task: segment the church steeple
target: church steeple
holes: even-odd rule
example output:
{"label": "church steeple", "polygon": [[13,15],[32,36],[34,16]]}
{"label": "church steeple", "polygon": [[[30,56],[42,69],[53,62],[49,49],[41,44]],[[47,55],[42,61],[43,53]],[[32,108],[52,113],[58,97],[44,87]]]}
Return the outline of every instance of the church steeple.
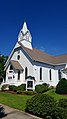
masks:
{"label": "church steeple", "polygon": [[32,43],[31,45],[32,39],[32,38],[29,30],[28,30],[26,22],[24,22],[23,26],[19,33],[18,37],[18,41],[19,41],[26,47],[32,49]]}
{"label": "church steeple", "polygon": [[28,31],[26,22],[24,22],[22,30],[24,34]]}

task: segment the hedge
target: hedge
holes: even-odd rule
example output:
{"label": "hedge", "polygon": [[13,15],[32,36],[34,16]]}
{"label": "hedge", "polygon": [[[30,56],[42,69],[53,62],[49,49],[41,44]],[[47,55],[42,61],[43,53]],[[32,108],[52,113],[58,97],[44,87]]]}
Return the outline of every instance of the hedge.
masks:
{"label": "hedge", "polygon": [[2,91],[9,89],[9,85],[8,84],[4,84],[1,88]]}
{"label": "hedge", "polygon": [[13,85],[9,85],[9,91],[12,91],[17,92],[17,86]]}
{"label": "hedge", "polygon": [[62,78],[59,82],[56,87],[56,93],[61,94],[67,94],[67,80],[64,78]]}
{"label": "hedge", "polygon": [[31,98],[31,99],[27,101],[26,106],[26,112],[28,112],[41,117],[46,117],[47,115],[50,116],[50,113],[53,107],[54,108],[56,106],[56,102],[53,100],[55,99],[45,94],[39,94],[35,96]]}
{"label": "hedge", "polygon": [[17,91],[22,91],[26,90],[26,84],[21,84],[21,85],[17,87]]}
{"label": "hedge", "polygon": [[67,117],[67,110],[66,110],[63,108],[58,106],[55,100],[53,100],[55,99],[50,96],[46,94],[37,94],[37,95],[32,97],[31,99],[27,100],[26,107],[25,111],[27,112],[35,115],[46,119],[66,119]]}
{"label": "hedge", "polygon": [[67,99],[60,99],[58,105],[63,108],[67,109]]}
{"label": "hedge", "polygon": [[36,84],[35,89],[37,93],[42,93],[47,91],[49,86],[48,84],[44,83],[42,84],[37,85]]}

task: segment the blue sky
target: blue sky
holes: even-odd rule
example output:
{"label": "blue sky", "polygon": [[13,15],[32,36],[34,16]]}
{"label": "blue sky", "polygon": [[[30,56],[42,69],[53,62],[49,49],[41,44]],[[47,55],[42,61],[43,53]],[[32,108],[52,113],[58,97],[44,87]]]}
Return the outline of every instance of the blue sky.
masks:
{"label": "blue sky", "polygon": [[67,54],[67,0],[32,0],[0,0],[0,52],[5,55],[9,55],[11,52],[14,46],[17,41],[18,34],[23,25],[24,21],[26,21],[29,29],[32,35],[33,39],[32,38],[33,46],[34,47],[40,49],[54,55]]}

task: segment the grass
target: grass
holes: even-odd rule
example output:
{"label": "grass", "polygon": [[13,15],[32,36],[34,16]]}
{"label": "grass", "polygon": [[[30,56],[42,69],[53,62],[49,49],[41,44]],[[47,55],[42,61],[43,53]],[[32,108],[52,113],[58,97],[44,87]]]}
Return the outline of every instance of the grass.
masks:
{"label": "grass", "polygon": [[[4,104],[11,107],[24,111],[25,110],[26,102],[26,101],[32,97],[33,96],[24,95],[12,94],[5,92],[0,92],[0,103]],[[52,89],[48,91],[43,94],[47,94],[53,97],[54,97],[54,99],[58,101],[59,99],[66,98],[67,100],[67,96],[63,95],[60,95],[55,93],[55,89]]]}
{"label": "grass", "polygon": [[43,94],[47,94],[53,97],[54,97],[55,100],[60,100],[58,99],[66,98],[67,100],[67,95],[60,95],[56,93],[55,94],[55,89],[50,89],[52,90],[49,90]]}
{"label": "grass", "polygon": [[30,96],[22,95],[12,94],[4,92],[0,92],[0,103],[3,104],[4,104],[11,107],[24,111],[25,109],[26,101],[32,97]]}

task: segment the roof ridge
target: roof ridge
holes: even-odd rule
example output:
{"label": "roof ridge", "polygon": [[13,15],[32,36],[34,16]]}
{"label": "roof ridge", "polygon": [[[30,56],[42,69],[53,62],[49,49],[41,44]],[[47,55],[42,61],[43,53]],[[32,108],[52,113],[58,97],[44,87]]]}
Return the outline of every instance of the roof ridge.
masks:
{"label": "roof ridge", "polygon": [[61,55],[61,57],[59,56],[54,56],[43,51],[36,48],[34,48],[30,49],[25,47],[20,43],[19,42],[20,45],[26,52],[30,57],[32,60],[40,62],[49,64],[54,65],[65,64],[67,61],[67,56],[66,54],[64,58],[64,55]]}

